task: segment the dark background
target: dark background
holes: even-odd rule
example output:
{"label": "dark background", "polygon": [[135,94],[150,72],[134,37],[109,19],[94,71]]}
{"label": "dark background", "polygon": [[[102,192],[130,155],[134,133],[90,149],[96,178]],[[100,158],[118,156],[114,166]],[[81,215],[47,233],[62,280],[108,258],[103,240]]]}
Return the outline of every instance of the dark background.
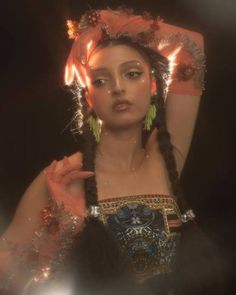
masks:
{"label": "dark background", "polygon": [[[37,174],[53,160],[77,151],[77,142],[70,132],[72,119],[75,108],[71,93],[63,84],[63,74],[65,62],[72,43],[67,37],[65,22],[67,18],[76,19],[88,8],[116,7],[126,1],[116,1],[22,0],[0,2],[0,67],[1,71],[0,128],[0,231],[4,229],[11,220],[22,193]],[[229,281],[228,290],[233,287],[235,251],[235,200],[236,195],[234,187],[236,179],[236,104],[235,100],[236,66],[236,16],[236,0],[155,0],[135,0],[125,4],[136,9],[136,11],[149,10],[161,16],[167,22],[200,32],[205,37],[205,49],[207,57],[206,89],[203,95],[191,150],[182,177],[185,194],[197,214],[199,223],[209,236],[218,246],[227,263]]]}

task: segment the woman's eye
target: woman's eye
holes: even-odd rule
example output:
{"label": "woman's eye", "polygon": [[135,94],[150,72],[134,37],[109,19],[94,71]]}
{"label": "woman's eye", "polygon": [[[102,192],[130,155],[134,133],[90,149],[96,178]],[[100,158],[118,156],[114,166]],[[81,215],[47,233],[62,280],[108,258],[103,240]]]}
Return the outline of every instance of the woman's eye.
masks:
{"label": "woman's eye", "polygon": [[128,71],[130,72],[126,73],[126,75],[129,79],[133,79],[137,78],[141,76],[143,72],[139,71]]}
{"label": "woman's eye", "polygon": [[97,79],[93,81],[92,84],[96,87],[100,87],[104,85],[106,81],[105,79]]}

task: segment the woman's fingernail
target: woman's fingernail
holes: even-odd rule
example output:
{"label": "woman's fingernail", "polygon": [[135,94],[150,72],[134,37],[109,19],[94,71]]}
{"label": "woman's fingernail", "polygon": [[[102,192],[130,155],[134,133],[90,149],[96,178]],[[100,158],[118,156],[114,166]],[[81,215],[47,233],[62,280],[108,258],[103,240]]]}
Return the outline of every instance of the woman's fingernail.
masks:
{"label": "woman's fingernail", "polygon": [[89,176],[92,176],[96,174],[93,172],[87,172],[88,177]]}

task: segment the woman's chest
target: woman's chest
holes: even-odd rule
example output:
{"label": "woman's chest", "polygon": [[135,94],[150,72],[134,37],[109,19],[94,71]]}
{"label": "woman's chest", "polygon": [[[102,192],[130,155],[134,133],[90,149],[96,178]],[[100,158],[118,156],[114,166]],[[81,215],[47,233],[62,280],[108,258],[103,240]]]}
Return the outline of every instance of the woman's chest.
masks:
{"label": "woman's chest", "polygon": [[144,163],[140,169],[124,173],[115,171],[111,173],[104,171],[96,171],[96,176],[98,195],[98,199],[101,200],[108,198],[110,198],[122,196],[146,194],[161,194],[170,195],[172,194],[168,177],[167,172],[163,163],[155,159],[151,158],[148,162]]}

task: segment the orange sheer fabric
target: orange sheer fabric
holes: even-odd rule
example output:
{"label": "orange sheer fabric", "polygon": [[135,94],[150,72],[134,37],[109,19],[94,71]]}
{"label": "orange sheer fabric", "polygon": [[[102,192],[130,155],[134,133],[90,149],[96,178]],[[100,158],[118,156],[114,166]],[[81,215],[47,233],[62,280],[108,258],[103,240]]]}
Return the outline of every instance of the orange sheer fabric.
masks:
{"label": "orange sheer fabric", "polygon": [[75,30],[74,35],[75,40],[67,61],[65,75],[65,83],[70,84],[76,79],[82,87],[86,86],[86,63],[92,51],[97,46],[98,42],[104,38],[117,38],[121,35],[128,35],[131,39],[147,46],[160,53],[169,59],[170,63],[170,70],[172,73],[169,79],[170,86],[169,91],[174,93],[194,95],[199,96],[202,92],[205,67],[205,59],[203,49],[203,37],[198,33],[194,32],[175,26],[166,23],[159,19],[154,20],[143,16],[128,14],[121,11],[103,10],[98,12],[96,23],[92,25],[86,21],[86,17],[83,17]]}

